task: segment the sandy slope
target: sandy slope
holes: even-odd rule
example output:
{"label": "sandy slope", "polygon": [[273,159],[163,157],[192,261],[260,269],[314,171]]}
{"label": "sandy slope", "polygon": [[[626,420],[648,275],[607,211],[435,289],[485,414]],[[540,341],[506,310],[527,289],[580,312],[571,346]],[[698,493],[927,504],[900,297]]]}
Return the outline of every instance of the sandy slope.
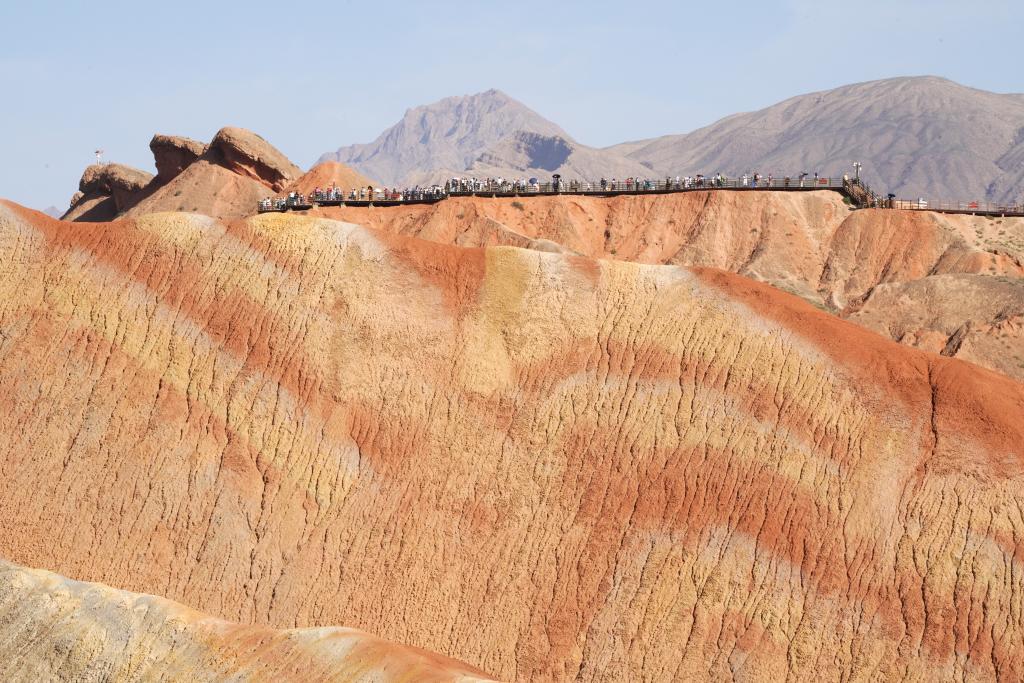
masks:
{"label": "sandy slope", "polygon": [[179,600],[218,617],[285,628],[342,623],[463,660],[501,677],[519,680],[735,679],[740,680],[1019,680],[1024,673],[1024,505],[1024,387],[981,368],[900,346],[767,286],[723,271],[605,261],[511,248],[461,249],[326,220],[274,214],[227,224],[189,215],[163,214],[111,224],[69,224],[5,204],[0,212],[0,554],[16,562]]}
{"label": "sandy slope", "polygon": [[374,683],[410,681],[467,683],[492,679],[466,665],[425,651],[390,643],[353,629],[329,628],[276,631],[264,627],[235,624],[216,619],[156,596],[127,593],[101,585],[77,582],[49,572],[18,567],[0,560],[0,675],[5,682],[102,681],[106,682],[217,681],[284,683],[289,681],[308,683],[343,681]]}
{"label": "sandy slope", "polygon": [[247,176],[235,173],[219,165],[201,159],[192,163],[167,184],[161,186],[150,195],[126,211],[124,216],[139,216],[162,211],[175,211],[192,212],[228,218],[235,218],[248,215],[260,201],[274,192],[264,184]]}

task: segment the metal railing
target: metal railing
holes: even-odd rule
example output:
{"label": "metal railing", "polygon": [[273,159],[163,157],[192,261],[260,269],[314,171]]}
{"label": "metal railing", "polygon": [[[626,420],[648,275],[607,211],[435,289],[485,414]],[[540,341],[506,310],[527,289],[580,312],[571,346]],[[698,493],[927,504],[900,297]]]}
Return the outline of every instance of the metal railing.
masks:
{"label": "metal railing", "polygon": [[914,200],[900,199],[882,200],[882,208],[886,208],[910,210],[923,210],[950,213],[1020,216],[1024,216],[1024,204],[1016,204],[970,201],[933,201],[921,198]]}
{"label": "metal railing", "polygon": [[587,181],[563,180],[541,183],[537,182],[454,179],[442,186],[401,190],[376,188],[362,188],[344,191],[339,188],[318,189],[308,194],[292,193],[286,197],[261,199],[258,208],[259,213],[275,211],[307,210],[317,206],[365,205],[390,206],[413,203],[433,203],[452,197],[526,197],[546,195],[588,195],[601,196],[659,194],[720,189],[733,190],[837,190],[856,206],[997,216],[1024,216],[1024,204],[1016,204],[972,201],[931,201],[924,199],[912,200],[880,197],[858,178],[839,177],[761,176],[746,175],[735,178],[698,175],[660,180],[639,179]]}
{"label": "metal railing", "polygon": [[839,191],[852,198],[865,195],[874,201],[873,194],[857,180],[838,177],[784,176],[780,177],[747,175],[736,178],[697,175],[659,180],[601,180],[596,182],[575,180],[544,182],[477,180],[453,180],[442,186],[401,190],[360,188],[346,191],[336,188],[315,190],[307,195],[295,193],[283,198],[269,198],[261,201],[258,208],[260,212],[309,209],[314,205],[384,204],[391,205],[414,202],[420,203],[441,201],[450,197],[524,197],[559,194],[608,196],[627,194],[660,194],[691,191],[723,189],[738,190],[828,190]]}
{"label": "metal railing", "polygon": [[540,183],[475,181],[446,184],[444,191],[448,196],[503,195],[572,194],[598,194],[659,193],[713,189],[802,189],[843,190],[850,181],[845,181],[841,178],[785,177],[764,177],[742,176],[738,178],[696,176],[676,179],[654,180],[637,180],[565,181]]}

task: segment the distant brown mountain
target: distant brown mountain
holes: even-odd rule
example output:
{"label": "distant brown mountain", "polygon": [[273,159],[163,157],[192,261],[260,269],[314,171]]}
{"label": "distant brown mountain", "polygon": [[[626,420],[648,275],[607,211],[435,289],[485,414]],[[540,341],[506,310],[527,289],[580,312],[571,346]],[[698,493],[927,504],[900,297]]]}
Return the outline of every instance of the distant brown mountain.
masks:
{"label": "distant brown mountain", "polygon": [[626,176],[650,173],[641,163],[616,152],[589,147],[576,141],[566,131],[497,89],[473,95],[452,97],[407,111],[402,120],[385,131],[372,143],[344,147],[321,156],[320,161],[338,161],[386,184],[425,184],[468,172],[482,176],[546,176],[559,172],[568,177]]}
{"label": "distant brown mountain", "polygon": [[873,81],[795,97],[757,112],[732,115],[691,133],[631,142],[600,149],[578,143],[563,129],[496,89],[467,97],[454,97],[408,111],[401,121],[368,144],[348,146],[322,156],[321,160],[337,160],[388,184],[433,181],[452,174],[549,176],[557,172],[567,177],[650,176],[721,172],[733,176],[757,170],[763,173],[792,174],[803,171],[834,175],[852,171],[853,161],[861,161],[866,178],[876,190],[912,197],[1014,201],[1024,195],[1024,95],[993,93],[963,86],[942,78],[927,76]]}
{"label": "distant brown mountain", "polygon": [[655,169],[737,174],[757,169],[763,172],[792,173],[803,170],[834,174],[851,171],[853,161],[862,162],[867,179],[879,190],[891,191],[901,196],[1002,201],[1018,200],[1024,191],[1024,95],[998,94],[971,88],[941,78],[928,76],[867,82],[795,97],[759,111],[731,116],[689,134],[668,136],[608,148]]}

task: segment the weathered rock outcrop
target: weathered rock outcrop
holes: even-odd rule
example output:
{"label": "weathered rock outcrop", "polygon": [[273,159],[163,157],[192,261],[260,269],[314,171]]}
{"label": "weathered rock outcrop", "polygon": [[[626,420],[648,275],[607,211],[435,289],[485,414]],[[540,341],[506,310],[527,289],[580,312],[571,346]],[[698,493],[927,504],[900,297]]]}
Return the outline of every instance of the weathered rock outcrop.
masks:
{"label": "weathered rock outcrop", "polygon": [[[87,168],[71,206],[63,220],[93,222],[166,211],[190,211],[227,219],[251,215],[260,200],[286,187],[300,178],[302,172],[282,154],[258,135],[240,128],[223,128],[208,146],[188,138],[156,134],[150,143],[158,171],[157,176],[116,164],[97,165]],[[343,175],[342,167],[334,171],[335,175]]]}
{"label": "weathered rock outcrop", "polygon": [[83,220],[100,221],[109,220],[136,203],[143,195],[147,187],[153,179],[152,175],[143,171],[119,164],[92,164],[85,169],[79,183],[79,192],[72,197],[72,203],[67,213],[63,216],[63,220]]}
{"label": "weathered rock outcrop", "polygon": [[53,681],[144,681],[148,683],[179,681],[295,683],[422,681],[467,683],[491,679],[469,666],[428,652],[391,643],[354,629],[336,628],[273,630],[265,627],[235,624],[216,619],[159,597],[124,592],[102,585],[77,582],[49,572],[18,567],[0,560],[0,677],[7,683]]}
{"label": "weathered rock outcrop", "polygon": [[216,134],[209,147],[208,154],[211,160],[224,166],[237,174],[249,177],[266,185],[274,191],[281,191],[302,175],[302,171],[275,148],[260,136],[248,130],[232,127],[224,127]]}
{"label": "weathered rock outcrop", "polygon": [[1024,674],[1024,504],[1024,386],[974,365],[901,346],[763,284],[717,270],[606,261],[510,248],[461,249],[319,218],[271,214],[226,224],[195,215],[163,214],[106,224],[71,226],[7,203],[0,208],[0,510],[0,555],[69,576],[167,596],[227,620],[285,628],[342,623],[460,659],[500,677],[518,680],[1019,680]]}
{"label": "weathered rock outcrop", "polygon": [[150,148],[154,156],[158,179],[165,184],[179,174],[191,164],[204,155],[207,149],[207,145],[186,137],[155,134],[150,143]]}
{"label": "weathered rock outcrop", "polygon": [[112,163],[110,164],[95,164],[86,168],[79,184],[79,190],[84,194],[105,194],[113,197],[119,209],[126,205],[131,195],[143,189],[153,178],[152,174],[120,164]]}

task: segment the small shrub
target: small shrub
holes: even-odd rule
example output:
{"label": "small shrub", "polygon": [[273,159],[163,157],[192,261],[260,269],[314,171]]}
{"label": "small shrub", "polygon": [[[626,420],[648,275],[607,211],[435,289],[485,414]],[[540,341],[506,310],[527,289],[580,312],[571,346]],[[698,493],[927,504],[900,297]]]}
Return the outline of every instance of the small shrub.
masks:
{"label": "small shrub", "polygon": [[522,211],[524,211],[525,207],[523,203],[519,201],[513,201],[511,204],[512,208]]}
{"label": "small shrub", "polygon": [[175,191],[173,196],[178,197],[176,196],[180,196],[182,192],[181,190],[176,190],[178,191]]}

